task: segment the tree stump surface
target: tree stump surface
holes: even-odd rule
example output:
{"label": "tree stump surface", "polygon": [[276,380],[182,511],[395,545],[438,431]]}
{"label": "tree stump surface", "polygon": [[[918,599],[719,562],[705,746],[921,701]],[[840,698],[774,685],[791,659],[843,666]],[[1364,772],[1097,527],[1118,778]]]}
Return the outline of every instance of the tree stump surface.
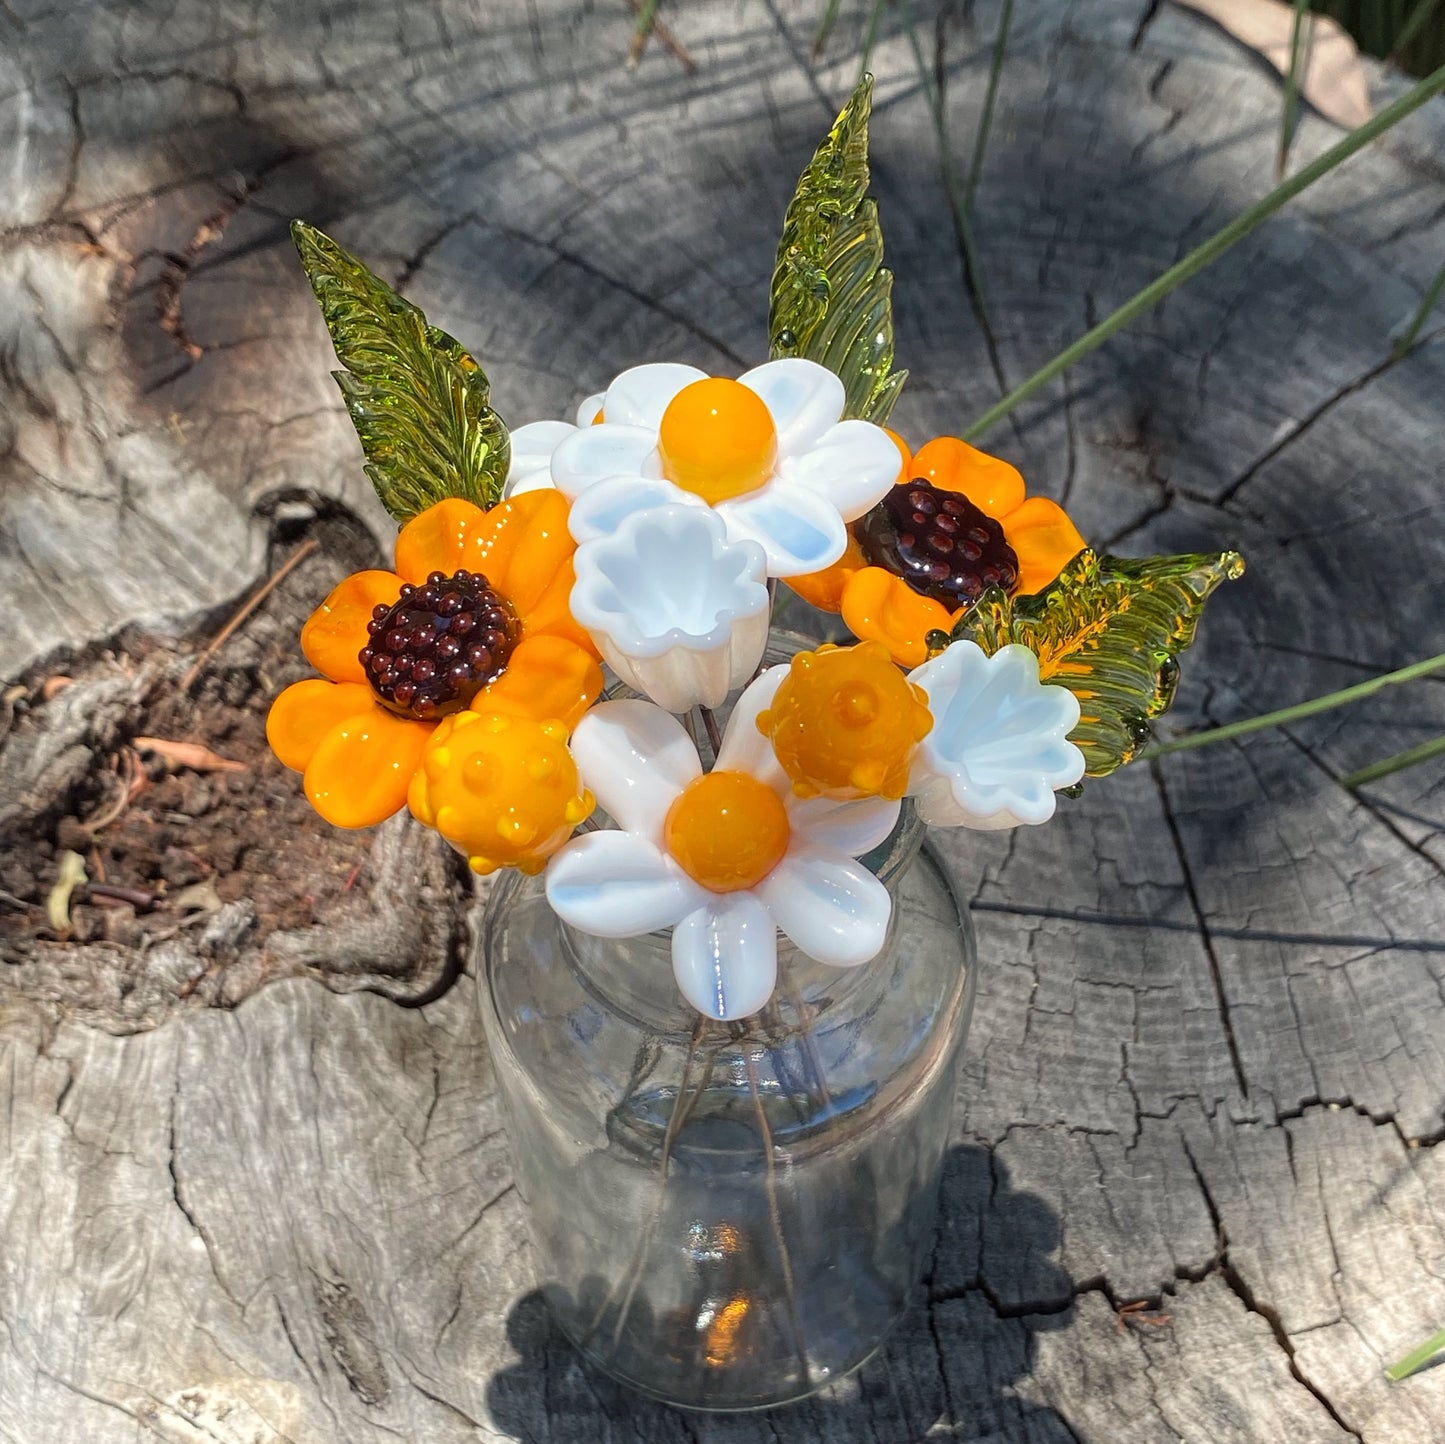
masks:
{"label": "tree stump surface", "polygon": [[[690,0],[662,12],[698,62],[692,75],[657,41],[628,69],[629,7],[541,0],[321,4],[10,0],[0,8],[0,556],[7,604],[0,651],[0,1438],[6,1444],[757,1441],[1420,1444],[1445,1437],[1445,1369],[1392,1387],[1382,1369],[1445,1322],[1445,769],[1438,761],[1351,794],[1341,776],[1445,730],[1445,681],[1423,682],[1289,728],[1131,768],[1064,805],[1050,827],[940,839],[980,930],[981,975],[932,1270],[906,1323],[879,1357],[821,1399],[768,1416],[707,1420],[644,1404],[583,1370],[541,1309],[466,969],[468,903],[454,859],[403,819],[363,836],[321,826],[263,745],[264,706],[301,668],[298,623],[339,575],[377,560],[388,531],[328,371],[335,361],[285,232],[295,214],[329,229],[476,351],[511,422],[560,415],[631,363],[674,358],[728,373],[762,359],[772,249],[795,178],[851,87],[870,5],[850,0],[821,63],[812,64],[813,0]],[[1437,101],[1338,171],[988,437],[1101,546],[1125,554],[1239,547],[1251,570],[1213,603],[1167,731],[1250,716],[1445,649],[1440,441],[1445,330],[1397,361],[1390,350],[1445,256],[1445,103]],[[899,359],[913,372],[895,421],[915,441],[954,430],[1271,187],[1281,101],[1279,79],[1209,22],[1157,0],[1041,0],[1018,8],[975,210],[989,333],[972,310],[903,6],[885,11],[876,44],[875,180],[896,284]],[[915,13],[961,169],[972,152],[998,4]],[[319,543],[185,688],[185,673],[240,601],[310,538]],[[64,849],[113,891],[76,893],[67,941],[46,920]],[[200,742],[247,771],[201,770],[135,739]],[[1295,165],[1339,136],[1306,113]],[[1374,71],[1379,104],[1404,84]]]}

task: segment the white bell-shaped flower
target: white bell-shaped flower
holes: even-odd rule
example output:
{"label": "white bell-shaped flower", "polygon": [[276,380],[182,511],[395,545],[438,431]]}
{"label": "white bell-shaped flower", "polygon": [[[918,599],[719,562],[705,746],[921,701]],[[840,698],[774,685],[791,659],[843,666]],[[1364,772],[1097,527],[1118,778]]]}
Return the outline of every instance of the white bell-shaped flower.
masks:
{"label": "white bell-shaped flower", "polygon": [[718,707],[754,673],[766,646],[770,617],[765,551],[754,542],[728,540],[725,524],[713,511],[695,506],[667,505],[631,514],[614,531],[581,544],[575,555],[576,580],[571,596],[572,615],[589,632],[606,662],[623,681],[668,711],[681,714],[696,705]]}
{"label": "white bell-shaped flower", "polygon": [[1038,657],[1024,645],[1006,645],[990,656],[972,641],[959,641],[909,674],[909,680],[924,689],[935,725],[919,745],[910,772],[909,789],[923,822],[935,826],[960,826],[988,830],[1049,821],[1056,808],[1056,790],[1080,781],[1086,760],[1067,735],[1078,725],[1080,710],[1074,694],[1063,686],[1040,683]]}

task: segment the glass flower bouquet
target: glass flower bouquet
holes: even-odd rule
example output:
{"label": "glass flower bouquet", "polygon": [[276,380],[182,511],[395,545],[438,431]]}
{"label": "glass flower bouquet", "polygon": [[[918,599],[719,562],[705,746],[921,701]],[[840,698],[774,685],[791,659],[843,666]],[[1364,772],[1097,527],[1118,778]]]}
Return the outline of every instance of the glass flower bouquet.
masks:
{"label": "glass flower bouquet", "polygon": [[[337,374],[380,497],[400,523],[393,570],[361,571],[338,586],[303,628],[302,649],[323,677],[288,687],[269,714],[269,740],[325,818],[344,828],[376,824],[405,806],[486,874],[506,870],[489,897],[476,976],[480,1003],[546,1291],[562,1327],[594,1362],[645,1391],[694,1408],[755,1408],[808,1394],[863,1361],[896,1320],[923,1267],[975,974],[972,933],[942,870],[920,847],[927,827],[1006,828],[1047,822],[1059,793],[1132,760],[1174,694],[1178,662],[1212,589],[1243,566],[1235,554],[1127,560],[1096,556],[1056,502],[1028,495],[1015,468],[947,436],[913,450],[884,425],[900,390],[876,205],[866,198],[870,81],[865,79],[806,170],[786,216],[771,293],[771,359],[733,380],[669,362],[634,366],[581,404],[575,422],[537,421],[508,432],[474,358],[329,239],[298,221],[293,234],[345,369]],[[779,583],[847,626],[850,645],[817,644],[773,627]]]}

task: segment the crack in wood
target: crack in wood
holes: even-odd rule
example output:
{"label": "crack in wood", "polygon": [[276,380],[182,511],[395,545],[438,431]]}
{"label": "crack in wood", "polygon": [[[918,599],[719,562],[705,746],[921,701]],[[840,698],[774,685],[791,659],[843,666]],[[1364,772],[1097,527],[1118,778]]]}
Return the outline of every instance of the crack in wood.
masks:
{"label": "crack in wood", "polygon": [[[1373,949],[1420,953],[1445,953],[1445,938],[1434,939],[1358,934],[1331,934],[1243,927],[1211,922],[1209,932],[1214,938],[1252,942],[1271,942],[1315,948]],[[1003,903],[996,901],[975,899],[969,904],[972,911],[1035,919],[1046,919],[1110,927],[1119,927],[1200,935],[1199,924],[1147,915],[1097,912],[1085,909],[1067,909]]]}
{"label": "crack in wood", "polygon": [[1219,961],[1210,932],[1210,927],[1200,902],[1186,848],[1171,806],[1162,770],[1158,762],[1151,762],[1149,766],[1159,798],[1164,818],[1180,868],[1185,892],[1196,920],[1199,936],[1207,955],[1216,1002],[1236,1082],[1242,1095],[1248,1097],[1250,1091],[1231,1017],[1230,1004]]}
{"label": "crack in wood", "polygon": [[[1375,824],[1394,803],[1308,794],[1331,839],[1294,829],[1293,749],[1252,746],[1177,770],[1155,809],[1143,769],[1094,790],[1052,828],[970,838],[949,864],[991,932],[962,1096],[969,1138],[999,1143],[954,1196],[934,1244],[928,1305],[857,1385],[748,1429],[767,1440],[864,1444],[991,1430],[1001,1438],[1114,1439],[1125,1400],[1147,1436],[1341,1437],[1254,1315],[1273,1306],[1305,1376],[1373,1444],[1425,1438],[1445,1374],[1386,1390],[1378,1363],[1445,1298],[1423,1262],[1439,1253],[1441,1056],[1429,1029],[1445,985],[1435,877]],[[765,257],[770,222],[813,127],[836,113],[855,53],[808,65],[801,11],[698,3],[686,17],[702,66],[692,82],[647,63],[617,82],[632,22],[624,6],[567,9],[559,0],[423,7],[404,38],[390,3],[240,17],[182,0],[170,20],[126,19],[124,68],[184,88],[222,77],[181,121],[145,78],[127,80],[125,117],[108,113],[112,10],[27,16],[28,71],[60,78],[28,93],[52,140],[42,202],[1,238],[17,314],[44,321],[1,327],[0,380],[26,433],[0,426],[7,504],[37,501],[12,538],[24,668],[62,657],[41,605],[63,559],[51,531],[85,507],[107,566],[101,601],[65,597],[86,669],[152,598],[149,576],[120,564],[152,526],[198,590],[246,535],[195,547],[229,505],[255,530],[255,495],[354,508],[360,477],[324,453],[345,423],[326,381],[325,336],[284,248],[284,217],[297,207],[390,255],[400,284],[461,298],[472,259],[524,307],[488,330],[531,414],[556,414],[586,373],[622,370],[643,333],[716,347],[687,314],[697,293],[760,319],[766,296],[738,294],[737,256]],[[174,1382],[224,1376],[260,1392],[282,1437],[360,1443],[554,1434],[640,1443],[707,1434],[586,1380],[554,1335],[506,1337],[532,1279],[487,1064],[460,980],[469,952],[453,860],[426,884],[448,900],[390,934],[376,961],[399,960],[419,920],[436,930],[425,981],[375,974],[424,1010],[280,981],[225,1013],[196,1007],[123,1044],[77,1019],[76,993],[1,992],[0,1225],[22,1267],[0,1276],[0,1374],[14,1430],[92,1444],[182,1425]],[[1356,159],[1328,219],[1266,227],[1243,266],[1200,276],[1136,336],[1101,350],[1014,434],[1020,465],[1056,484],[1091,535],[1207,545],[1211,529],[1263,526],[1254,574],[1310,690],[1329,667],[1428,630],[1432,555],[1423,520],[1330,535],[1335,498],[1370,484],[1370,517],[1409,518],[1427,509],[1439,340],[1385,385],[1339,400],[1377,360],[1409,277],[1433,269],[1421,217],[1445,207],[1428,172],[1378,146]],[[985,245],[1001,361],[1010,372],[1098,317],[1248,198],[1269,164],[1278,89],[1159,2],[1042,0],[1017,31],[991,154]],[[943,311],[959,256],[904,33],[890,22],[877,45],[879,169],[900,270],[899,343],[919,377],[899,408],[908,426],[952,426],[995,390],[983,335]],[[105,1396],[111,1358],[135,1359],[135,1423],[15,1364],[17,1320],[87,1320],[69,1375]],[[1241,595],[1191,653],[1196,711],[1274,656],[1245,635]],[[255,178],[256,136],[296,157],[178,277],[164,269],[234,172]],[[933,45],[955,116],[973,113],[988,69],[964,38]],[[1344,276],[1287,316],[1274,293],[1324,233]],[[199,368],[149,318],[168,281],[213,346]],[[116,298],[133,297],[146,384],[184,359],[149,401],[126,389],[131,350],[97,348],[118,326]],[[351,933],[294,956],[330,987],[356,987],[363,951]],[[323,1327],[311,1269],[367,1304],[348,1342]],[[1345,609],[1306,566],[1345,550],[1362,581]],[[1333,419],[1270,432],[1305,411],[1282,362],[1306,366]],[[162,404],[187,418],[163,473],[133,459],[167,424]],[[104,955],[45,952],[57,989],[98,975]],[[1232,1005],[1252,1094],[1223,1070],[1221,1001]],[[6,780],[32,722],[2,701]],[[1116,1307],[1157,1303],[1175,1322],[1119,1332]],[[206,600],[219,607],[255,577],[255,553]],[[246,109],[247,127],[204,132],[207,110]],[[1222,1277],[1220,1221],[1249,1295]],[[28,1031],[43,1016],[57,1043],[46,1063]],[[0,967],[4,984],[37,977],[34,958]],[[171,958],[180,978],[211,964],[194,950]],[[1224,512],[1211,493],[1257,470]],[[178,1103],[166,1048],[187,1049]],[[505,1411],[507,1381],[526,1394],[521,1424]],[[1127,485],[1110,450],[1132,429]],[[1215,759],[1231,796],[1201,797]],[[75,1268],[45,1267],[57,1241],[75,1251]],[[376,888],[412,898],[404,867]],[[252,304],[267,324],[227,329]],[[1355,421],[1382,461],[1350,445]],[[66,746],[106,746],[101,725]],[[106,1233],[117,1201],[132,1224]]]}
{"label": "crack in wood", "polygon": [[1347,383],[1337,388],[1286,429],[1284,433],[1225,485],[1213,498],[1214,504],[1224,507],[1271,462],[1304,436],[1339,405],[1406,361],[1422,347],[1431,343],[1442,332],[1432,331],[1417,340],[1411,351],[1401,356],[1391,353]]}

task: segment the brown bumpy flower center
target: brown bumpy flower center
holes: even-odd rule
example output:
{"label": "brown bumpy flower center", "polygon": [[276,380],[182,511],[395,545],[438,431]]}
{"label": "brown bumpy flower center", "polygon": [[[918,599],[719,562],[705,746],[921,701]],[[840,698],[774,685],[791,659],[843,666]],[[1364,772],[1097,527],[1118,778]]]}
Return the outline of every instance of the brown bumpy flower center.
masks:
{"label": "brown bumpy flower center", "polygon": [[936,487],[922,478],[894,487],[856,526],[859,541],[868,562],[894,572],[918,592],[954,610],[971,606],[991,586],[1010,592],[1018,585],[1019,559],[1005,538],[1001,525],[961,494]]}
{"label": "brown bumpy flower center", "polygon": [[465,708],[479,690],[501,674],[520,636],[517,619],[509,603],[482,576],[461,570],[449,577],[439,571],[431,572],[422,588],[404,584],[397,603],[377,606],[368,625],[370,640],[358,655],[372,688],[384,705],[404,715],[429,720]]}

